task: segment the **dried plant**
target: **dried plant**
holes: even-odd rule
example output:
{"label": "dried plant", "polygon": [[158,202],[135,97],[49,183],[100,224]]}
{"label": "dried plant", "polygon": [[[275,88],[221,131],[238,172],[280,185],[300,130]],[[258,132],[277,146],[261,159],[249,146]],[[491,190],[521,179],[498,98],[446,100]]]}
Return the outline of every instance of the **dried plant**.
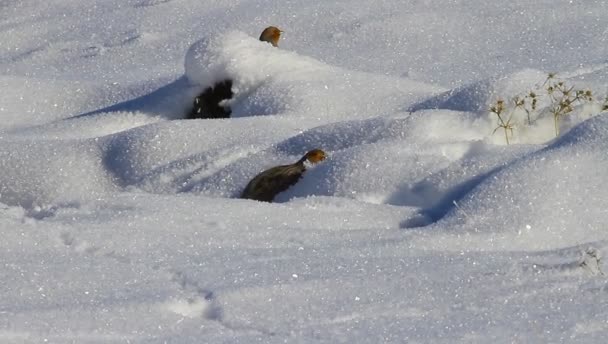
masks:
{"label": "dried plant", "polygon": [[531,119],[532,114],[536,113],[538,106],[538,95],[533,91],[531,91],[523,97],[517,96],[514,98],[515,108],[517,109],[521,109],[526,112],[527,118],[527,125],[532,125],[532,117]]}
{"label": "dried plant", "polygon": [[586,90],[576,89],[572,86],[567,85],[564,81],[552,79],[552,81],[547,84],[546,90],[552,102],[549,108],[550,113],[553,114],[555,131],[557,137],[559,134],[559,122],[562,117],[568,115],[573,111],[573,107],[576,103],[580,104],[593,101],[593,95],[591,90]]}
{"label": "dried plant", "polygon": [[[498,126],[494,129],[493,134],[502,127],[505,133],[505,139],[508,145],[513,135],[513,131],[516,126],[513,117],[514,112],[519,109],[526,113],[526,123],[520,123],[523,125],[532,125],[534,121],[546,114],[553,117],[555,131],[555,135],[559,136],[560,122],[562,118],[572,113],[577,105],[582,105],[589,103],[596,102],[593,92],[588,89],[577,89],[558,78],[556,73],[549,73],[547,77],[543,83],[524,95],[519,95],[513,98],[513,106],[507,106],[503,100],[499,99],[495,104],[490,107],[490,112],[496,115],[498,119]],[[608,95],[602,105],[602,111],[608,110]],[[547,99],[549,106],[540,108],[542,99]]]}
{"label": "dried plant", "polygon": [[512,137],[513,135],[513,130],[514,126],[511,122],[513,117],[513,111],[508,115],[508,119],[505,113],[505,109],[506,111],[504,100],[498,99],[496,102],[496,104],[490,107],[490,112],[496,114],[498,118],[498,126],[494,129],[493,134],[499,129],[503,128],[505,136],[506,143],[509,144],[509,131]]}

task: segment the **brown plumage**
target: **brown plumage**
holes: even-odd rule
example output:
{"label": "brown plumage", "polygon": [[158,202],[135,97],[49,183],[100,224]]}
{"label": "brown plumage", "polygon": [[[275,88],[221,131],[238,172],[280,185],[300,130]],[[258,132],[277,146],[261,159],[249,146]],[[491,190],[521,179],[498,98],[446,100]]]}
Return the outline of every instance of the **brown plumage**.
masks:
{"label": "brown plumage", "polygon": [[268,202],[272,202],[276,195],[286,190],[298,181],[306,170],[306,162],[313,164],[323,161],[326,157],[325,152],[319,149],[315,149],[308,152],[299,160],[294,164],[277,166],[264,171],[253,178],[247,185],[241,195],[242,198]]}
{"label": "brown plumage", "polygon": [[274,47],[278,47],[278,43],[280,36],[283,31],[274,26],[270,26],[263,30],[263,31],[260,36],[259,40],[271,43]]}

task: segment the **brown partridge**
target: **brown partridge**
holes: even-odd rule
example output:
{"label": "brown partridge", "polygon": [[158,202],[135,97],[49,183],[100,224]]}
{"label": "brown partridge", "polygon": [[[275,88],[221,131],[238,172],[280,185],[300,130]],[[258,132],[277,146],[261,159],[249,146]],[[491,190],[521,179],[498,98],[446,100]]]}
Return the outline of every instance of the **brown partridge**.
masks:
{"label": "brown partridge", "polygon": [[326,157],[325,152],[319,149],[315,149],[308,152],[299,160],[293,164],[277,166],[264,171],[253,178],[247,185],[241,195],[241,198],[268,202],[272,202],[276,195],[286,190],[291,186],[297,183],[307,168],[306,163],[311,164],[315,164],[323,161]]}

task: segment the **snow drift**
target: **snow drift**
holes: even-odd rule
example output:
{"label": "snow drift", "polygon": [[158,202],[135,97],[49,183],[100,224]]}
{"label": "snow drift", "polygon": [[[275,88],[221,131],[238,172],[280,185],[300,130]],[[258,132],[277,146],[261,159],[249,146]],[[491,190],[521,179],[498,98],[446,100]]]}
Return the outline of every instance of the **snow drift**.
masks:
{"label": "snow drift", "polygon": [[228,104],[232,110],[232,117],[271,115],[294,116],[307,119],[309,123],[324,123],[333,121],[369,117],[369,114],[382,115],[395,108],[404,108],[421,97],[442,90],[434,86],[406,79],[388,77],[352,71],[328,65],[314,59],[281,49],[275,48],[241,32],[232,31],[201,40],[190,47],[185,60],[185,74],[190,83],[198,86],[201,90],[227,79],[233,80],[234,97]]}
{"label": "snow drift", "polygon": [[500,250],[541,250],[582,245],[593,242],[608,240],[605,224],[608,204],[604,196],[608,190],[605,181],[605,171],[608,165],[606,140],[608,136],[608,114],[604,113],[582,123],[544,149],[526,155],[488,175],[457,204],[434,228],[440,228],[445,234],[445,240],[440,240],[435,236],[426,244],[446,249],[450,247],[461,249]]}
{"label": "snow drift", "polygon": [[[544,81],[547,72],[554,71],[569,84],[592,88],[600,100],[606,90],[606,4],[598,2],[469,2],[387,1],[370,6],[365,2],[203,1],[196,0],[61,1],[61,5],[24,0],[2,2],[0,14],[0,115],[0,260],[0,342],[177,343],[498,342],[605,342],[606,332],[605,278],[601,256],[608,250],[605,178],[608,115],[593,107],[576,107],[563,121],[557,139],[550,120],[516,128],[512,143],[507,145],[487,109],[499,96],[507,99]],[[235,199],[250,178],[270,166],[293,162],[312,148],[323,148],[330,156],[271,204]],[[183,120],[197,93],[225,77],[234,80],[233,118],[222,120]],[[274,23],[287,31],[278,49],[256,39],[260,29]]]}

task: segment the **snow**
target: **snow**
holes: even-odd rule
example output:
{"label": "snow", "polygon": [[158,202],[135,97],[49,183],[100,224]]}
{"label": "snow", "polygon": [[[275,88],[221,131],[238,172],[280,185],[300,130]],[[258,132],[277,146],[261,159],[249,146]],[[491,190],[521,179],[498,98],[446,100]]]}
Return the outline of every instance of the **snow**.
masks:
{"label": "snow", "polygon": [[[0,2],[0,235],[0,343],[305,343],[604,342],[608,330],[605,270],[602,259],[608,248],[608,185],[608,112],[603,112],[608,64],[605,54],[608,22],[605,1],[446,1],[342,1],[329,4],[321,1],[50,1],[25,0]],[[298,183],[269,203],[237,199],[250,178],[270,166],[294,162],[315,147],[328,152],[328,159],[310,169]],[[232,119],[183,120],[197,94],[224,78],[233,80]],[[546,84],[556,79],[579,89],[593,89],[594,101],[574,103],[572,112],[560,118],[557,138]],[[540,98],[530,126],[522,109],[508,109],[514,124],[509,144],[490,107],[501,98],[510,107],[514,96],[524,96],[534,90]],[[278,49],[256,39],[268,24],[284,29]]]}

